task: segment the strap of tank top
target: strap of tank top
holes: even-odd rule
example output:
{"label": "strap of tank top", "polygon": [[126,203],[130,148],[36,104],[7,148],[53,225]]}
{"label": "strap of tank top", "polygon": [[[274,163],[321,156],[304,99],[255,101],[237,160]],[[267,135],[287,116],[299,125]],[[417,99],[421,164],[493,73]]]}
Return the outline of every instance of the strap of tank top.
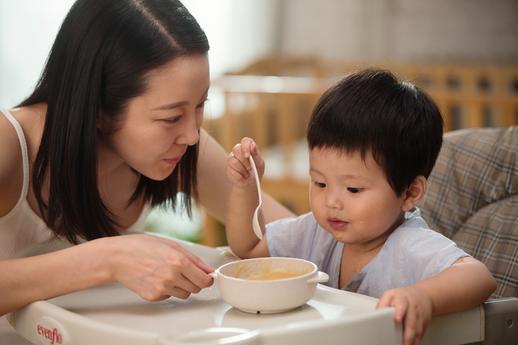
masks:
{"label": "strap of tank top", "polygon": [[7,109],[0,109],[0,110],[15,129],[19,139],[22,156],[23,168],[23,182],[22,191],[19,199],[15,207],[16,208],[26,199],[28,191],[29,183],[29,162],[27,145],[24,133],[19,123],[18,122]]}

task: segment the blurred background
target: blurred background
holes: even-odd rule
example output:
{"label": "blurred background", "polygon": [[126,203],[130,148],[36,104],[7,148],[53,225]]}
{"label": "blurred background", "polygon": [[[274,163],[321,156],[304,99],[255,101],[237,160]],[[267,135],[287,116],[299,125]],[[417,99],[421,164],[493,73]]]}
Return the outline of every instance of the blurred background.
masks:
{"label": "blurred background", "polygon": [[[429,92],[441,108],[447,131],[473,127],[505,127],[518,124],[518,0],[437,0],[431,1],[387,0],[185,0],[184,3],[197,19],[209,38],[212,85],[203,126],[228,150],[244,136],[251,136],[257,141],[266,158],[267,168],[263,183],[264,189],[297,213],[308,212],[307,191],[307,154],[304,138],[306,121],[319,95],[338,78],[357,69],[376,66],[390,69],[401,77],[422,87]],[[72,4],[73,0],[0,0],[0,107],[13,107],[29,94],[37,80],[60,24]],[[224,227],[198,208],[192,220],[180,212],[158,208],[148,218],[146,229],[214,246],[225,244]]]}

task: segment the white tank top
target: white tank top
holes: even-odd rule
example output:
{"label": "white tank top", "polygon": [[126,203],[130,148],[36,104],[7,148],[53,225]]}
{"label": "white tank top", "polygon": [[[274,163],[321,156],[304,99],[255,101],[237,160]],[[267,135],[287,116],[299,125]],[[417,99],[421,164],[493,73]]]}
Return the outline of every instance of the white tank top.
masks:
{"label": "white tank top", "polygon": [[[21,149],[23,165],[23,184],[20,196],[14,208],[6,215],[0,218],[0,260],[23,257],[29,255],[33,255],[65,247],[71,245],[64,239],[56,238],[52,231],[48,228],[44,221],[34,212],[27,201],[28,190],[29,186],[29,160],[26,140],[21,126],[8,110],[0,109],[3,114],[16,130],[19,140]],[[138,220],[129,228],[124,232],[134,233],[143,231],[143,226],[146,218],[150,211],[150,207],[146,204]]]}

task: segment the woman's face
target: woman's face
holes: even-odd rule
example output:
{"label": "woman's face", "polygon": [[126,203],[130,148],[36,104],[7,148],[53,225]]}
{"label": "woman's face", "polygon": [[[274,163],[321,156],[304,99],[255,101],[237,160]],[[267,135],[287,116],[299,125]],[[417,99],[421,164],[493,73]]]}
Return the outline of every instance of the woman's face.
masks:
{"label": "woman's face", "polygon": [[202,123],[203,112],[209,86],[209,69],[207,55],[203,54],[198,54],[178,57],[164,66],[152,71],[147,77],[147,89],[145,93],[130,100],[128,104],[127,111],[122,117],[122,121],[110,139],[110,149],[127,165],[147,177],[154,180],[162,180],[168,177],[173,171],[186,151],[188,146],[197,144],[199,137],[199,130]]}

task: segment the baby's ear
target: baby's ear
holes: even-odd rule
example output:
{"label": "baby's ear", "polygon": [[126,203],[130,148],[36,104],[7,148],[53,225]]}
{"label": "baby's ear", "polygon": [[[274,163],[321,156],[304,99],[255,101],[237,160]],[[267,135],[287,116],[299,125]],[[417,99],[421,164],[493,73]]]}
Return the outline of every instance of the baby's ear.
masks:
{"label": "baby's ear", "polygon": [[407,212],[411,210],[415,207],[417,203],[423,196],[425,192],[426,188],[426,178],[421,175],[415,178],[407,189],[404,193],[404,198],[402,208],[403,212]]}

